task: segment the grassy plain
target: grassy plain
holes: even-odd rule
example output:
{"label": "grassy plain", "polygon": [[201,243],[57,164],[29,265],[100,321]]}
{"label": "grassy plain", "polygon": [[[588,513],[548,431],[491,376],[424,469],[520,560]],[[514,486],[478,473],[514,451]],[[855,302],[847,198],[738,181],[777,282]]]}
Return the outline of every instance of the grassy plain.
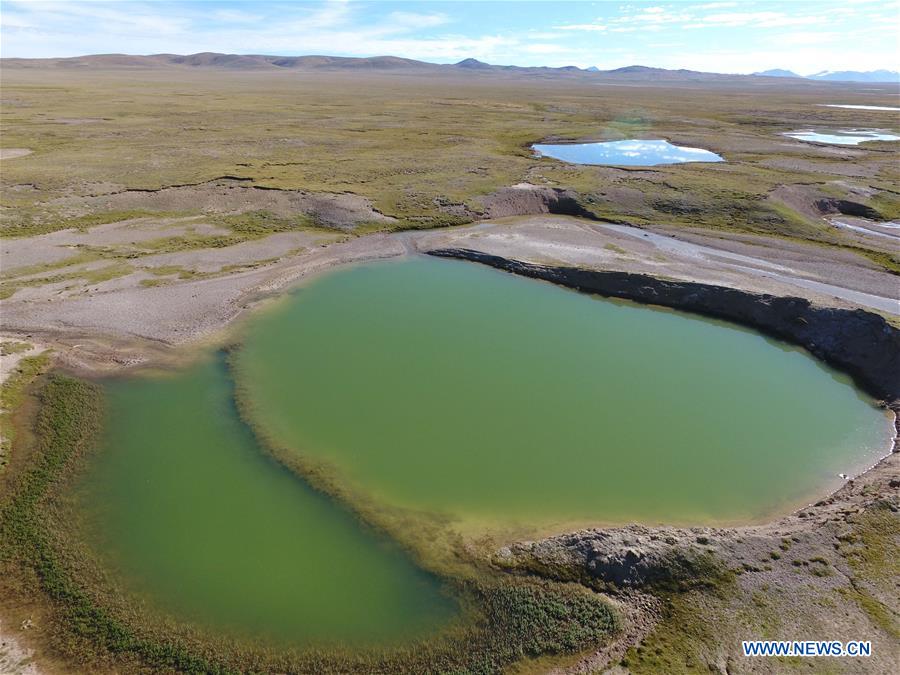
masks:
{"label": "grassy plain", "polygon": [[[838,149],[788,140],[778,134],[800,127],[891,126],[884,113],[820,107],[847,96],[842,86],[629,83],[473,74],[426,76],[403,73],[178,71],[97,71],[4,68],[3,146],[33,149],[32,155],[4,162],[2,233],[23,235],[120,219],[128,215],[76,197],[133,189],[153,191],[168,186],[202,183],[225,175],[246,179],[251,186],[362,195],[397,222],[378,229],[447,225],[474,219],[482,209],[479,199],[500,188],[523,182],[574,189],[582,205],[599,217],[636,223],[660,222],[785,235],[839,245],[847,243],[839,231],[824,226],[803,209],[771,197],[778,186],[802,186],[803,191],[864,202],[887,218],[900,217],[899,172],[890,143],[869,143],[864,148]],[[528,145],[542,139],[618,139],[634,137],[665,138],[718,151],[728,162],[635,169],[575,166],[533,157]],[[852,92],[855,99],[890,100],[890,94]]]}

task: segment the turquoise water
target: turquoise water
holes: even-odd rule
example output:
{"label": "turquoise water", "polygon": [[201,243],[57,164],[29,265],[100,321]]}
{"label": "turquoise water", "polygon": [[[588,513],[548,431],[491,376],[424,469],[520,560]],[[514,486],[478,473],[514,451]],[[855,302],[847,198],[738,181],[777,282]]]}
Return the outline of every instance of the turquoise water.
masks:
{"label": "turquoise water", "polygon": [[572,144],[536,144],[531,147],[541,155],[576,164],[642,166],[691,162],[716,162],[725,161],[722,157],[708,150],[674,145],[664,140],[625,140],[619,141]]}

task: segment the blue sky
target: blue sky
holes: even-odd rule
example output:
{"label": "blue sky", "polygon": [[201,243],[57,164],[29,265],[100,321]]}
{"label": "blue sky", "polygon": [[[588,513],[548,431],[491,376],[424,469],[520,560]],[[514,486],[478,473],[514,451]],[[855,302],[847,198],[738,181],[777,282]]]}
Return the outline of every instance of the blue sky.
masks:
{"label": "blue sky", "polygon": [[444,63],[472,57],[496,64],[597,66],[604,69],[633,64],[737,73],[780,67],[807,74],[821,70],[896,68],[900,62],[900,0],[833,0],[626,2],[361,2],[334,0],[318,2],[119,0],[1,1],[0,13],[0,55],[7,57],[54,57],[101,53],[192,53],[204,51],[289,55],[310,54],[365,56],[388,54]]}

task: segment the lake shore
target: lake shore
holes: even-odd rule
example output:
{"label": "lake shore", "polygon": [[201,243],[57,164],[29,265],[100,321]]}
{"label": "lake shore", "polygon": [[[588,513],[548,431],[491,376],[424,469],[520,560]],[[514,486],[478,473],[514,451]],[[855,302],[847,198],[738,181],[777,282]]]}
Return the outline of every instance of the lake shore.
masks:
{"label": "lake shore", "polygon": [[[208,346],[227,343],[245,317],[293,286],[329,269],[362,261],[427,253],[449,248],[464,249],[539,266],[577,268],[595,273],[628,273],[658,283],[704,284],[744,293],[803,299],[809,307],[850,312],[861,309],[889,318],[883,325],[896,336],[896,313],[889,312],[898,279],[853,254],[769,237],[651,228],[637,228],[548,214],[494,220],[454,229],[366,235],[283,256],[275,263],[210,279],[186,280],[155,287],[140,286],[139,280],[102,282],[85,293],[62,294],[40,287],[27,295],[3,300],[5,337],[53,348],[57,366],[88,376],[126,372],[132,368],[183,363]],[[760,568],[739,577],[749,594],[763,582],[753,576],[764,576],[788,588],[796,584],[793,561],[770,557],[786,539],[810,549],[805,561],[820,557],[838,571],[843,563],[832,550],[831,541],[866,513],[896,503],[896,485],[900,485],[900,463],[895,452],[827,497],[773,523],[737,528],[659,528],[631,527],[590,530],[504,547],[492,554],[491,563],[502,569],[527,570],[551,578],[577,577],[614,595],[628,606],[632,623],[625,634],[644,635],[666,620],[651,601],[657,576],[677,559],[689,560],[710,553],[731,566]],[[622,653],[614,649],[583,657],[593,668]],[[899,404],[888,389],[871,390],[896,412]],[[790,611],[800,613],[810,600],[804,594]],[[833,580],[829,575],[812,579],[813,584]],[[864,613],[854,617],[857,625],[866,619]],[[759,563],[768,556],[768,571]]]}

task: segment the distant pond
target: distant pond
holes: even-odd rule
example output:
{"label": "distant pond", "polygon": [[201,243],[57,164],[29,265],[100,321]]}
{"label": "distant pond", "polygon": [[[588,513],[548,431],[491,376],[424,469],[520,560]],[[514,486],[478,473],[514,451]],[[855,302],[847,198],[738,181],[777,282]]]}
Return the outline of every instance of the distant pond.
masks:
{"label": "distant pond", "polygon": [[843,145],[858,145],[863,142],[876,141],[895,141],[900,140],[900,136],[877,130],[852,129],[848,130],[832,131],[828,133],[822,133],[810,130],[804,130],[785,133],[784,135],[801,141]]}
{"label": "distant pond", "polygon": [[552,144],[536,144],[531,147],[540,155],[575,164],[635,166],[648,166],[694,162],[717,162],[726,161],[721,156],[708,150],[674,145],[665,140],[624,140],[607,142]]}
{"label": "distant pond", "polygon": [[890,111],[900,111],[900,107],[899,107],[864,105],[838,104],[819,104],[825,107],[861,110]]}

